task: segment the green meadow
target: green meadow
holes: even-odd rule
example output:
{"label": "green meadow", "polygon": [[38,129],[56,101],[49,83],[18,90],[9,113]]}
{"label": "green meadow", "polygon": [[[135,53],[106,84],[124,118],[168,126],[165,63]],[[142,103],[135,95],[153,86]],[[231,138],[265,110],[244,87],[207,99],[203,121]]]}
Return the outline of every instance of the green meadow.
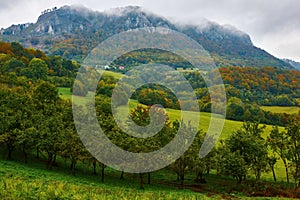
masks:
{"label": "green meadow", "polygon": [[121,199],[165,199],[189,199],[193,200],[200,199],[209,199],[205,194],[197,193],[187,190],[177,190],[173,187],[154,184],[146,186],[146,190],[140,190],[138,187],[138,179],[127,178],[125,174],[125,180],[120,181],[115,171],[109,172],[108,171],[105,183],[101,183],[99,176],[94,175],[87,173],[83,174],[84,169],[75,176],[62,169],[54,168],[52,172],[45,169],[43,164],[35,162],[34,164],[25,164],[13,161],[8,161],[0,159],[0,199],[79,199],[77,200],[86,199],[110,199],[114,200]]}
{"label": "green meadow", "polygon": [[287,107],[283,106],[261,106],[262,109],[268,111],[275,113],[283,113],[292,114],[296,114],[300,111],[300,107],[292,106],[285,106]]}
{"label": "green meadow", "polygon": [[[151,184],[145,184],[143,190],[139,189],[139,180],[138,175],[125,173],[124,179],[120,180],[120,172],[106,167],[105,183],[101,183],[101,178],[99,174],[95,175],[92,172],[92,167],[86,167],[86,165],[78,164],[76,176],[71,175],[67,167],[69,163],[60,159],[58,160],[59,166],[54,167],[52,171],[46,170],[44,160],[38,161],[33,158],[26,165],[20,161],[9,161],[0,157],[0,199],[39,199],[43,200],[50,199],[82,199],[117,200],[121,199],[130,200],[151,200],[155,199],[162,200],[190,200],[213,199],[250,199],[244,192],[237,192],[229,194],[228,190],[241,187],[232,178],[216,176],[213,171],[211,175],[206,175],[206,179],[209,184],[194,184],[194,178],[191,174],[187,174],[184,189],[176,181],[176,175],[168,170],[162,170],[152,173]],[[252,197],[251,199],[282,199],[280,198],[274,198]]]}

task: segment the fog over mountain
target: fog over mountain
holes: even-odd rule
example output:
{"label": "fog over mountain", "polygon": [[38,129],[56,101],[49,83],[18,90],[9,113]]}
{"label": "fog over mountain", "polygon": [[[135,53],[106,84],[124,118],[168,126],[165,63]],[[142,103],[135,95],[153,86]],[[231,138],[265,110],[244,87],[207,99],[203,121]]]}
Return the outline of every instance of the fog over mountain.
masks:
{"label": "fog over mountain", "polygon": [[119,7],[114,9],[110,9],[103,12],[96,11],[82,6],[64,6],[60,8],[55,7],[44,11],[39,17],[36,23],[29,23],[17,25],[13,25],[6,29],[1,30],[1,38],[5,41],[17,41],[28,47],[32,46],[44,50],[49,54],[60,55],[71,59],[82,60],[87,54],[91,50],[101,41],[114,34],[136,28],[151,27],[166,27],[184,33],[201,44],[211,55],[218,66],[250,66],[255,67],[272,66],[285,69],[292,68],[290,64],[276,58],[265,51],[254,46],[249,35],[244,32],[239,30],[231,25],[222,26],[214,22],[208,20],[202,19],[199,25],[184,23],[177,23],[155,14],[143,8],[136,6]]}
{"label": "fog over mountain", "polygon": [[241,1],[237,0],[218,0],[214,1],[198,0],[179,0],[175,1],[167,0],[162,1],[142,0],[122,0],[124,1],[114,0],[107,1],[99,0],[88,0],[84,1],[76,0],[53,0],[49,1],[43,0],[32,0],[28,1],[14,0],[9,1],[0,1],[0,27],[6,28],[14,24],[21,24],[29,22],[35,22],[42,10],[54,7],[60,7],[64,5],[82,4],[86,7],[101,11],[108,10],[115,7],[124,7],[129,5],[140,6],[154,13],[167,18],[173,23],[184,23],[196,25],[202,24],[203,18],[223,25],[230,24],[249,34],[255,46],[262,48],[269,52],[273,55],[280,58],[288,58],[293,60],[300,61],[300,14],[299,10],[300,6],[300,1],[296,0],[288,0],[284,1],[276,0],[245,0]]}

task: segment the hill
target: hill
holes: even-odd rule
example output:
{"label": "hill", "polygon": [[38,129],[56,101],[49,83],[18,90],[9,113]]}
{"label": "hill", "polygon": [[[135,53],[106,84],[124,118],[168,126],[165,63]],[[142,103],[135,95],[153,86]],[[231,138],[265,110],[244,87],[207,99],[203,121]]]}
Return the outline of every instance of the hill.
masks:
{"label": "hill", "polygon": [[[84,146],[77,132],[74,122],[73,107],[78,108],[81,119],[87,119],[79,125],[91,124],[88,108],[90,104],[84,107],[80,104],[89,103],[81,96],[94,95],[89,88],[84,89],[83,85],[89,85],[88,78],[94,76],[96,71],[90,71],[87,78],[81,77],[80,81],[75,81],[74,85],[84,91],[76,97],[82,100],[78,106],[74,105],[68,100],[71,96],[71,91],[64,88],[57,89],[56,86],[71,87],[79,65],[75,63],[57,56],[46,56],[43,52],[32,49],[23,48],[19,43],[8,43],[0,42],[0,95],[1,99],[0,118],[0,194],[0,199],[26,199],[31,198],[54,199],[148,199],[152,198],[163,199],[196,199],[208,197],[215,197],[219,199],[236,197],[257,196],[299,197],[300,191],[295,188],[299,181],[297,173],[294,177],[294,186],[281,181],[293,179],[284,171],[292,173],[294,169],[299,169],[299,162],[286,154],[292,152],[299,158],[299,151],[294,151],[292,147],[296,144],[295,150],[299,149],[299,138],[293,137],[299,133],[299,116],[293,115],[283,115],[285,127],[274,128],[257,123],[245,122],[245,123],[226,120],[220,143],[203,159],[199,159],[199,150],[203,143],[210,119],[210,113],[201,113],[200,127],[204,131],[198,131],[189,149],[177,160],[164,168],[151,173],[129,174],[122,168],[123,172],[117,172],[94,158]],[[95,108],[99,124],[105,131],[105,135],[117,146],[127,151],[135,153],[154,151],[166,146],[177,135],[179,125],[187,135],[198,128],[196,123],[186,123],[189,119],[179,122],[182,111],[167,108],[165,112],[157,107],[159,116],[165,115],[170,117],[160,132],[152,137],[145,138],[132,137],[117,126],[111,111],[111,91],[114,87],[116,80],[123,75],[108,71],[99,82],[95,97]],[[255,75],[264,72],[263,79],[280,80],[287,83],[292,82],[297,85],[300,76],[290,71],[271,68],[263,68],[247,75],[248,68],[231,68],[239,74],[244,74],[255,79]],[[241,114],[247,116],[248,120],[254,117],[266,118],[273,113],[266,115],[262,111],[243,105],[239,99],[235,97],[229,100],[228,111],[233,115]],[[147,106],[137,106],[135,100],[129,116],[137,123],[145,124],[150,121],[149,113],[151,108]],[[189,80],[197,87],[201,80],[191,76]],[[192,119],[197,117],[198,112],[184,111]],[[120,109],[116,111],[123,115],[125,102],[120,101]],[[283,148],[286,153],[282,156],[278,155],[277,147]],[[276,137],[284,134],[284,139],[278,145]],[[97,146],[103,156],[108,148]],[[241,154],[235,149],[244,149],[247,154]],[[277,114],[272,116],[272,123],[276,118],[281,115]],[[267,149],[266,144],[271,144],[273,149]],[[228,75],[226,69],[221,69],[224,75]],[[199,90],[199,95],[205,95],[205,91]],[[164,160],[167,156],[163,156],[157,159]],[[243,108],[250,109],[243,114]],[[246,83],[252,87],[251,80]],[[281,73],[279,77],[271,75]],[[149,161],[158,161],[152,157]],[[160,92],[158,97],[165,95]],[[6,162],[5,157],[11,160]],[[268,134],[272,140],[267,139]],[[228,79],[228,85],[232,82]],[[21,165],[21,161],[27,164]],[[240,73],[243,69],[245,73]]]}
{"label": "hill", "polygon": [[254,66],[258,67],[269,66],[285,69],[292,69],[290,64],[276,58],[265,51],[254,46],[249,35],[230,26],[223,26],[209,21],[205,22],[203,26],[173,24],[166,19],[137,7],[130,6],[123,8],[118,8],[105,12],[97,12],[82,7],[64,6],[59,9],[55,8],[44,11],[38,19],[36,23],[31,23],[16,25],[0,30],[0,38],[4,41],[17,41],[28,47],[39,48],[49,54],[60,55],[70,59],[74,59],[80,61],[100,42],[117,33],[137,28],[150,27],[166,27],[184,33],[198,42],[211,54],[217,65],[221,67],[228,66]]}
{"label": "hill", "polygon": [[295,68],[300,71],[300,62],[297,62],[293,60],[287,59],[281,59],[284,61],[287,63],[288,63]]}

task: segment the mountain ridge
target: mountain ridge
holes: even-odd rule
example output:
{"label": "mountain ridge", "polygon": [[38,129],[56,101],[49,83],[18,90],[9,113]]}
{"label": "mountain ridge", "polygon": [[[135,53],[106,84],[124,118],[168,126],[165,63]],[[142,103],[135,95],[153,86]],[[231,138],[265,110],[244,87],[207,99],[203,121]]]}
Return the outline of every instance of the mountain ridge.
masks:
{"label": "mountain ridge", "polygon": [[300,71],[300,62],[295,61],[291,59],[281,59],[285,62],[288,63],[292,66],[299,71]]}
{"label": "mountain ridge", "polygon": [[271,55],[265,51],[254,46],[249,35],[231,26],[222,26],[216,23],[208,21],[205,26],[175,24],[171,22],[167,19],[145,10],[137,6],[122,7],[108,10],[103,12],[95,11],[85,7],[75,6],[62,6],[64,7],[45,10],[35,23],[30,23],[18,25],[13,25],[6,29],[1,29],[0,34],[0,38],[4,41],[10,42],[15,41],[22,43],[24,46],[38,48],[44,51],[48,54],[60,55],[69,59],[82,60],[98,43],[115,34],[137,28],[150,27],[163,27],[178,31],[185,34],[200,43],[212,56],[218,67],[231,66],[251,66],[256,67],[271,66],[284,69],[292,69],[291,65]]}

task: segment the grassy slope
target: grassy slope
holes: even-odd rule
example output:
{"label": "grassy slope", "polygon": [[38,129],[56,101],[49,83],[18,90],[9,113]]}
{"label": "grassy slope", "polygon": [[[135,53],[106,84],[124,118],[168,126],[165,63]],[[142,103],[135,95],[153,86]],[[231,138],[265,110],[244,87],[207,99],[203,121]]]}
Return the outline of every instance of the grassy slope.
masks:
{"label": "grassy slope", "polygon": [[[104,73],[101,75],[104,76],[111,76],[115,78],[116,79],[120,79],[123,75],[123,74],[110,71],[104,71]],[[98,70],[101,72],[103,72],[103,71],[104,70]]]}
{"label": "grassy slope", "polygon": [[[143,199],[177,199],[181,200],[190,199],[235,199],[236,197],[246,199],[245,193],[235,191],[242,186],[238,184],[231,178],[213,175],[206,176],[207,184],[198,184],[194,183],[194,175],[187,174],[185,178],[185,185],[183,190],[175,180],[177,175],[168,170],[162,170],[151,173],[151,185],[144,184],[145,190],[140,190],[138,175],[129,174],[125,173],[123,180],[119,180],[120,172],[106,167],[105,183],[100,183],[101,175],[92,175],[92,168],[78,162],[76,176],[72,176],[68,167],[69,164],[58,158],[58,167],[54,167],[52,171],[45,170],[45,163],[32,158],[29,160],[29,164],[13,161],[8,161],[0,158],[0,199],[101,199],[134,199],[138,200]],[[279,198],[271,198],[250,198],[253,199],[281,199]],[[229,196],[228,192],[230,190],[234,191]]]}
{"label": "grassy slope", "polygon": [[138,184],[137,179],[133,184],[132,180],[125,180],[121,181],[116,177],[112,176],[106,179],[106,184],[100,183],[100,177],[88,174],[77,174],[76,176],[72,176],[68,173],[64,171],[58,171],[55,167],[53,171],[44,170],[42,166],[37,164],[25,165],[17,162],[0,160],[0,199],[208,199],[205,194],[195,193],[188,190],[179,190],[179,191],[172,187],[153,184],[151,185],[145,185],[146,189],[145,191],[138,189]]}
{"label": "grassy slope", "polygon": [[292,106],[288,107],[287,105],[287,107],[279,106],[261,106],[262,109],[268,111],[275,113],[280,113],[295,114],[299,112],[300,111],[300,107]]}

